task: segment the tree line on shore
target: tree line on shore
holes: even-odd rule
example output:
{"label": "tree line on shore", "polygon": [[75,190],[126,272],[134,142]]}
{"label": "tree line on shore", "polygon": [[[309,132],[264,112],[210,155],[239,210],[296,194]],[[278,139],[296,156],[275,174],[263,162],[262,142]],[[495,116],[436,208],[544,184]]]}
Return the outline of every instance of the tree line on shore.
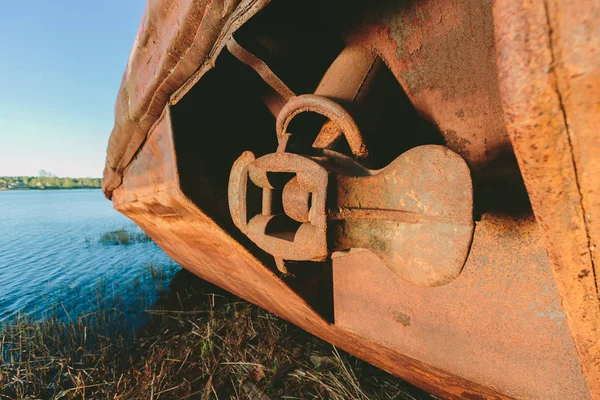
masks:
{"label": "tree line on shore", "polygon": [[101,178],[74,178],[68,177],[40,176],[36,177],[32,176],[22,176],[16,177],[0,176],[0,190],[21,189],[68,189],[101,188]]}

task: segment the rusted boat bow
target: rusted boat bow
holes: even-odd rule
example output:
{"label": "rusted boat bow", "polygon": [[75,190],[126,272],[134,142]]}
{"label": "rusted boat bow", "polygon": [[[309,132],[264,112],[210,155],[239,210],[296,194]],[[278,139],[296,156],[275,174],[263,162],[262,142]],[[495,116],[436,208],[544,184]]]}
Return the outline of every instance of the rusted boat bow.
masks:
{"label": "rusted boat bow", "polygon": [[600,399],[600,308],[596,246],[600,237],[600,192],[594,178],[600,176],[600,95],[600,5],[595,1],[533,0],[442,0],[351,2],[323,2],[162,0],[148,3],[117,98],[115,127],[109,142],[103,188],[116,209],[132,219],[184,268],[294,323],[328,341],[443,398]]}

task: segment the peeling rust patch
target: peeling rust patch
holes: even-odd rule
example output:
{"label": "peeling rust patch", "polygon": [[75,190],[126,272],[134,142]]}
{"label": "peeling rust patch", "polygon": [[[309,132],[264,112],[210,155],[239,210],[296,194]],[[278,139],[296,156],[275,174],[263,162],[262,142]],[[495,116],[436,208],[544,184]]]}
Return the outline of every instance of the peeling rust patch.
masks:
{"label": "peeling rust patch", "polygon": [[393,311],[392,314],[393,319],[404,326],[407,327],[411,325],[411,317],[408,315],[399,311]]}
{"label": "peeling rust patch", "polygon": [[456,131],[452,130],[445,130],[445,136],[448,146],[453,149],[462,156],[468,159],[470,157],[470,153],[469,149],[471,142],[467,139],[463,137],[458,136]]}

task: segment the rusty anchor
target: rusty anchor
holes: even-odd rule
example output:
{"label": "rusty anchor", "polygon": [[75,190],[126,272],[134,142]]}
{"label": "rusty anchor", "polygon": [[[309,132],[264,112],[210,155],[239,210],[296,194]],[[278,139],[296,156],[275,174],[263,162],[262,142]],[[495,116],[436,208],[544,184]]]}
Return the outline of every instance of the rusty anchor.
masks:
{"label": "rusty anchor", "polygon": [[[472,185],[469,168],[460,156],[444,146],[424,145],[405,152],[383,169],[369,170],[350,157],[323,147],[318,155],[308,156],[286,152],[287,144],[291,134],[286,131],[289,121],[296,115],[308,111],[324,115],[342,131],[355,157],[364,157],[367,153],[360,131],[349,114],[331,99],[315,95],[303,95],[290,98],[277,117],[278,147],[276,152],[257,158],[250,152],[243,153],[232,166],[229,182],[229,207],[235,225],[262,249],[274,256],[280,269],[285,270],[286,261],[324,261],[331,257],[339,257],[351,250],[361,249],[373,252],[396,275],[416,285],[437,286],[448,283],[459,275],[467,258],[474,230]],[[256,215],[248,215],[248,185],[254,185],[262,190],[262,211]]]}
{"label": "rusty anchor", "polygon": [[[263,61],[245,49],[232,36],[227,46],[232,55],[255,70],[270,88],[263,95],[264,102],[276,118],[277,152],[257,158],[250,152],[243,153],[234,163],[230,174],[228,196],[230,212],[235,225],[262,249],[274,256],[279,269],[285,273],[287,261],[324,261],[332,257],[342,257],[350,251],[360,249],[374,252],[392,272],[401,278],[420,286],[439,286],[450,282],[459,275],[468,255],[474,230],[473,211],[473,188],[469,169],[462,157],[444,146],[432,145],[418,146],[402,154],[383,169],[369,170],[356,161],[367,157],[369,153],[358,125],[342,103],[360,114],[370,104],[371,82],[383,65],[377,55],[359,46],[350,46],[343,50],[324,75],[314,94],[297,95],[284,84]],[[317,113],[327,118],[312,145],[318,155],[301,155],[286,151],[291,134],[287,130],[293,118],[304,112]],[[252,212],[248,195],[252,185],[261,189],[260,210]],[[343,136],[353,157],[333,151]]]}

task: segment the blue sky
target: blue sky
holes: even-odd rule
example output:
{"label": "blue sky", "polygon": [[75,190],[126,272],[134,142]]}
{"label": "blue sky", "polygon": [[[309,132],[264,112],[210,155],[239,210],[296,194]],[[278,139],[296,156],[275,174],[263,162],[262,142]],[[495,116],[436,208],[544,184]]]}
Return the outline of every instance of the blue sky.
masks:
{"label": "blue sky", "polygon": [[145,5],[145,0],[42,0],[26,1],[0,0],[0,175],[37,175],[39,170],[44,169],[58,176],[85,177],[100,177],[104,166],[105,152],[114,119],[114,104],[120,83]]}

